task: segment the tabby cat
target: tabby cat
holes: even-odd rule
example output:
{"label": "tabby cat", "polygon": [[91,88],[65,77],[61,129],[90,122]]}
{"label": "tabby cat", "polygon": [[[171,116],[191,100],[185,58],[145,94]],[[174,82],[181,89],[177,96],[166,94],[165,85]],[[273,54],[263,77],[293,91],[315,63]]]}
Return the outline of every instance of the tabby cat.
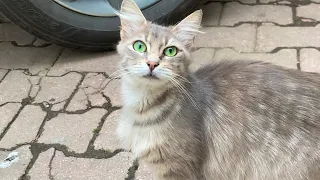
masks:
{"label": "tabby cat", "polygon": [[[122,59],[120,65],[121,87],[123,102],[122,114],[117,131],[123,144],[123,148],[130,150],[135,158],[153,169],[158,179],[165,180],[308,180],[320,180],[320,74],[303,72],[296,70],[291,70],[267,63],[256,61],[222,61],[209,64],[193,72],[189,71],[190,53],[194,37],[199,33],[202,16],[202,10],[196,11],[174,26],[166,27],[147,21],[133,0],[124,0],[119,14],[121,21],[121,40],[116,48]],[[191,61],[195,61],[203,57],[196,57]]]}

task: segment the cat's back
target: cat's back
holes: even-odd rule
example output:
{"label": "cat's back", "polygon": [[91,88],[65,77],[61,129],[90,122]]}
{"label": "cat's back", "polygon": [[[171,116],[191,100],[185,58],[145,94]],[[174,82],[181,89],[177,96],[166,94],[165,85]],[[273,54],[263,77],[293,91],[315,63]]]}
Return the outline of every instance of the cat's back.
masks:
{"label": "cat's back", "polygon": [[311,179],[320,178],[320,79],[320,75],[315,73],[306,73],[295,70],[290,70],[266,63],[247,61],[224,61],[203,67],[196,71],[195,75],[201,85],[201,92],[206,95],[206,103],[203,107],[206,114],[206,138],[209,157],[207,162],[206,176],[210,179],[215,178],[224,179]]}

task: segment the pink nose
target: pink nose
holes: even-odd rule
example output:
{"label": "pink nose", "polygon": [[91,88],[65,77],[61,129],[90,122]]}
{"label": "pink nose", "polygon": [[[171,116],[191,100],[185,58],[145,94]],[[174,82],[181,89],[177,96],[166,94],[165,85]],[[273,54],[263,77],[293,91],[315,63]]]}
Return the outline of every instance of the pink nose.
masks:
{"label": "pink nose", "polygon": [[147,63],[148,67],[149,65],[150,71],[152,71],[160,64],[158,62],[150,61],[148,61]]}

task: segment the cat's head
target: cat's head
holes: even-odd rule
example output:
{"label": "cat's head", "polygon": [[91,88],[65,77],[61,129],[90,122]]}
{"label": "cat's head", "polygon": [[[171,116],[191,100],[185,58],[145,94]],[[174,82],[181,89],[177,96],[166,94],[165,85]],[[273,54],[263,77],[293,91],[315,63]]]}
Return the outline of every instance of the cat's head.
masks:
{"label": "cat's head", "polygon": [[122,58],[120,65],[120,74],[133,81],[137,81],[150,84],[163,84],[177,80],[187,75],[190,57],[190,49],[194,38],[199,32],[201,26],[202,14],[201,10],[196,11],[174,26],[166,27],[155,24],[146,20],[140,9],[138,7],[133,0],[124,0],[122,4],[119,16],[121,20],[121,40],[117,47],[118,52]]}

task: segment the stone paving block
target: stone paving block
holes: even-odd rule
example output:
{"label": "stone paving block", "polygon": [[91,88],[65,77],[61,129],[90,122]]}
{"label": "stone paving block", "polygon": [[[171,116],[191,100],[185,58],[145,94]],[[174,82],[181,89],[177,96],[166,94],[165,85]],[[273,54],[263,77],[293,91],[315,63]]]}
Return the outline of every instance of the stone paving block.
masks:
{"label": "stone paving block", "polygon": [[266,24],[258,28],[257,38],[257,42],[256,51],[265,52],[269,52],[278,47],[320,47],[320,24],[315,27],[283,27],[275,26],[270,24]]}
{"label": "stone paving block", "polygon": [[44,152],[40,153],[35,163],[31,169],[30,170],[28,174],[31,180],[50,180],[49,176],[50,174],[50,167],[49,169],[50,162],[54,154],[54,148],[50,148],[50,149]]}
{"label": "stone paving block", "polygon": [[292,8],[287,6],[275,5],[257,5],[253,6],[249,5],[244,5],[237,2],[233,2],[225,4],[223,12],[220,23],[220,25],[227,25],[232,26],[238,23],[243,22],[271,22],[276,23],[282,25],[293,23],[292,14]]}
{"label": "stone paving block", "polygon": [[204,34],[199,34],[195,39],[194,47],[217,47],[222,48],[231,47],[235,49],[240,52],[251,52],[254,50],[254,46],[256,33],[256,26],[254,25],[249,24],[245,24],[235,27],[205,27],[200,30],[204,32]]}
{"label": "stone paving block", "polygon": [[9,71],[5,69],[0,69],[0,83],[1,81],[7,73]]}
{"label": "stone paving block", "polygon": [[[256,2],[256,0],[239,0],[239,2],[246,4],[255,4]],[[216,1],[221,2],[231,2],[234,0],[209,0],[214,2]]]}
{"label": "stone paving block", "polygon": [[315,4],[311,3],[311,4],[305,6],[301,6],[297,7],[297,15],[298,17],[309,18],[319,21],[320,21],[320,4]]}
{"label": "stone paving block", "polygon": [[39,47],[45,46],[50,44],[52,44],[39,38],[37,38],[35,42],[33,44],[34,46]]}
{"label": "stone paving block", "polygon": [[190,67],[191,70],[195,70],[199,68],[201,66],[205,64],[207,64],[213,61],[213,58],[215,53],[215,49],[209,48],[201,48],[191,53],[192,58],[191,62]]}
{"label": "stone paving block", "polygon": [[222,8],[222,7],[221,3],[216,3],[212,2],[204,6],[203,11],[203,18],[202,25],[205,26],[211,26],[218,25],[220,19]]}
{"label": "stone paving block", "polygon": [[0,63],[0,67],[6,69],[28,69],[31,74],[37,74],[41,72],[49,69],[57,58],[61,49],[62,48],[54,45],[42,48],[24,47],[18,47],[14,46],[10,43],[8,43],[2,42],[4,43],[0,43],[0,50],[1,48],[0,55],[1,59]]}
{"label": "stone paving block", "polygon": [[4,24],[0,24],[0,42],[3,41],[7,41],[11,42],[14,41],[19,45],[25,45],[32,44],[32,43],[35,39],[35,37],[27,32],[23,30],[17,26],[11,23],[6,23]]}
{"label": "stone paving block", "polygon": [[103,96],[102,92],[106,83],[109,81],[103,74],[93,73],[88,73],[85,77],[74,97],[72,99],[70,103],[67,108],[68,111],[73,111],[86,109],[90,102],[91,107],[92,106],[102,106],[109,101]]}
{"label": "stone paving block", "polygon": [[56,117],[47,122],[44,127],[44,133],[39,137],[39,142],[47,144],[59,144],[66,145],[70,151],[75,151],[73,152],[81,153],[85,152],[88,146],[89,142],[93,135],[93,130],[97,127],[99,122],[100,122],[102,117],[108,112],[103,109],[92,109],[87,112],[82,114],[69,114],[61,113]]}
{"label": "stone paving block", "polygon": [[222,49],[216,51],[214,59],[215,61],[228,60],[248,60],[261,61],[273,63],[273,64],[293,69],[297,69],[297,62],[298,64],[297,55],[297,50],[293,49],[282,49],[275,53],[239,53],[231,49]]}
{"label": "stone paving block", "polygon": [[22,100],[23,99],[28,97],[28,93],[30,88],[31,88],[31,83],[30,85],[29,80],[30,76],[25,75],[22,71],[12,71],[7,74],[7,75],[2,81],[0,84],[0,105],[7,102],[21,102]]}
{"label": "stone paving block", "polygon": [[118,64],[120,59],[119,55],[115,52],[93,53],[88,52],[84,52],[73,50],[67,49],[67,50],[63,52],[59,59],[51,69],[48,74],[54,76],[59,76],[66,73],[71,71],[94,72],[105,72],[108,74],[110,74],[118,70]]}
{"label": "stone paving block", "polygon": [[96,149],[102,149],[112,151],[116,150],[117,149],[121,149],[119,140],[118,140],[116,131],[117,125],[120,116],[120,112],[121,111],[117,110],[113,112],[106,118],[106,120],[102,128],[99,135],[94,143],[95,150]]}
{"label": "stone paving block", "polygon": [[[10,152],[6,151],[0,151],[0,179],[3,180],[17,180],[24,174],[26,169],[28,165],[31,160],[32,156],[31,152],[29,148],[31,146],[23,146],[21,147],[16,149]],[[7,161],[4,160],[8,158],[9,157],[15,158],[11,162]]]}
{"label": "stone paving block", "polygon": [[103,91],[104,95],[106,95],[110,99],[113,106],[120,106],[122,105],[121,92],[120,88],[121,84],[119,79],[113,79],[111,80],[110,80]]}
{"label": "stone paving block", "polygon": [[135,174],[135,180],[157,180],[157,176],[155,172],[145,164],[140,164],[138,169]]}
{"label": "stone paving block", "polygon": [[19,144],[28,143],[35,139],[41,125],[46,115],[46,112],[42,111],[41,107],[37,106],[30,105],[26,105],[22,110],[3,138],[0,142],[0,148],[6,148],[8,149],[14,147],[14,146]]}
{"label": "stone paving block", "polygon": [[21,104],[19,103],[9,103],[2,106],[0,106],[0,118],[1,116],[0,125],[0,134],[2,133],[4,129],[8,126],[8,123],[12,121],[14,117],[18,112],[19,108],[20,110]]}
{"label": "stone paving block", "polygon": [[41,80],[40,85],[41,89],[35,99],[35,103],[39,103],[46,102],[50,104],[56,104],[60,108],[55,108],[56,111],[62,109],[65,102],[71,95],[76,88],[81,79],[81,75],[77,73],[70,73],[60,77],[45,77]]}
{"label": "stone paving block", "polygon": [[302,71],[311,72],[313,72],[320,73],[320,53],[318,50],[314,49],[309,49],[305,48],[307,49],[301,49],[300,52],[300,66]]}
{"label": "stone paving block", "polygon": [[69,180],[89,180],[87,179],[94,180],[124,180],[127,176],[128,170],[132,164],[131,158],[130,157],[130,153],[123,152],[118,154],[111,158],[107,159],[91,159],[83,158],[65,157],[63,153],[59,151],[57,151],[52,163],[52,175],[54,179]]}

